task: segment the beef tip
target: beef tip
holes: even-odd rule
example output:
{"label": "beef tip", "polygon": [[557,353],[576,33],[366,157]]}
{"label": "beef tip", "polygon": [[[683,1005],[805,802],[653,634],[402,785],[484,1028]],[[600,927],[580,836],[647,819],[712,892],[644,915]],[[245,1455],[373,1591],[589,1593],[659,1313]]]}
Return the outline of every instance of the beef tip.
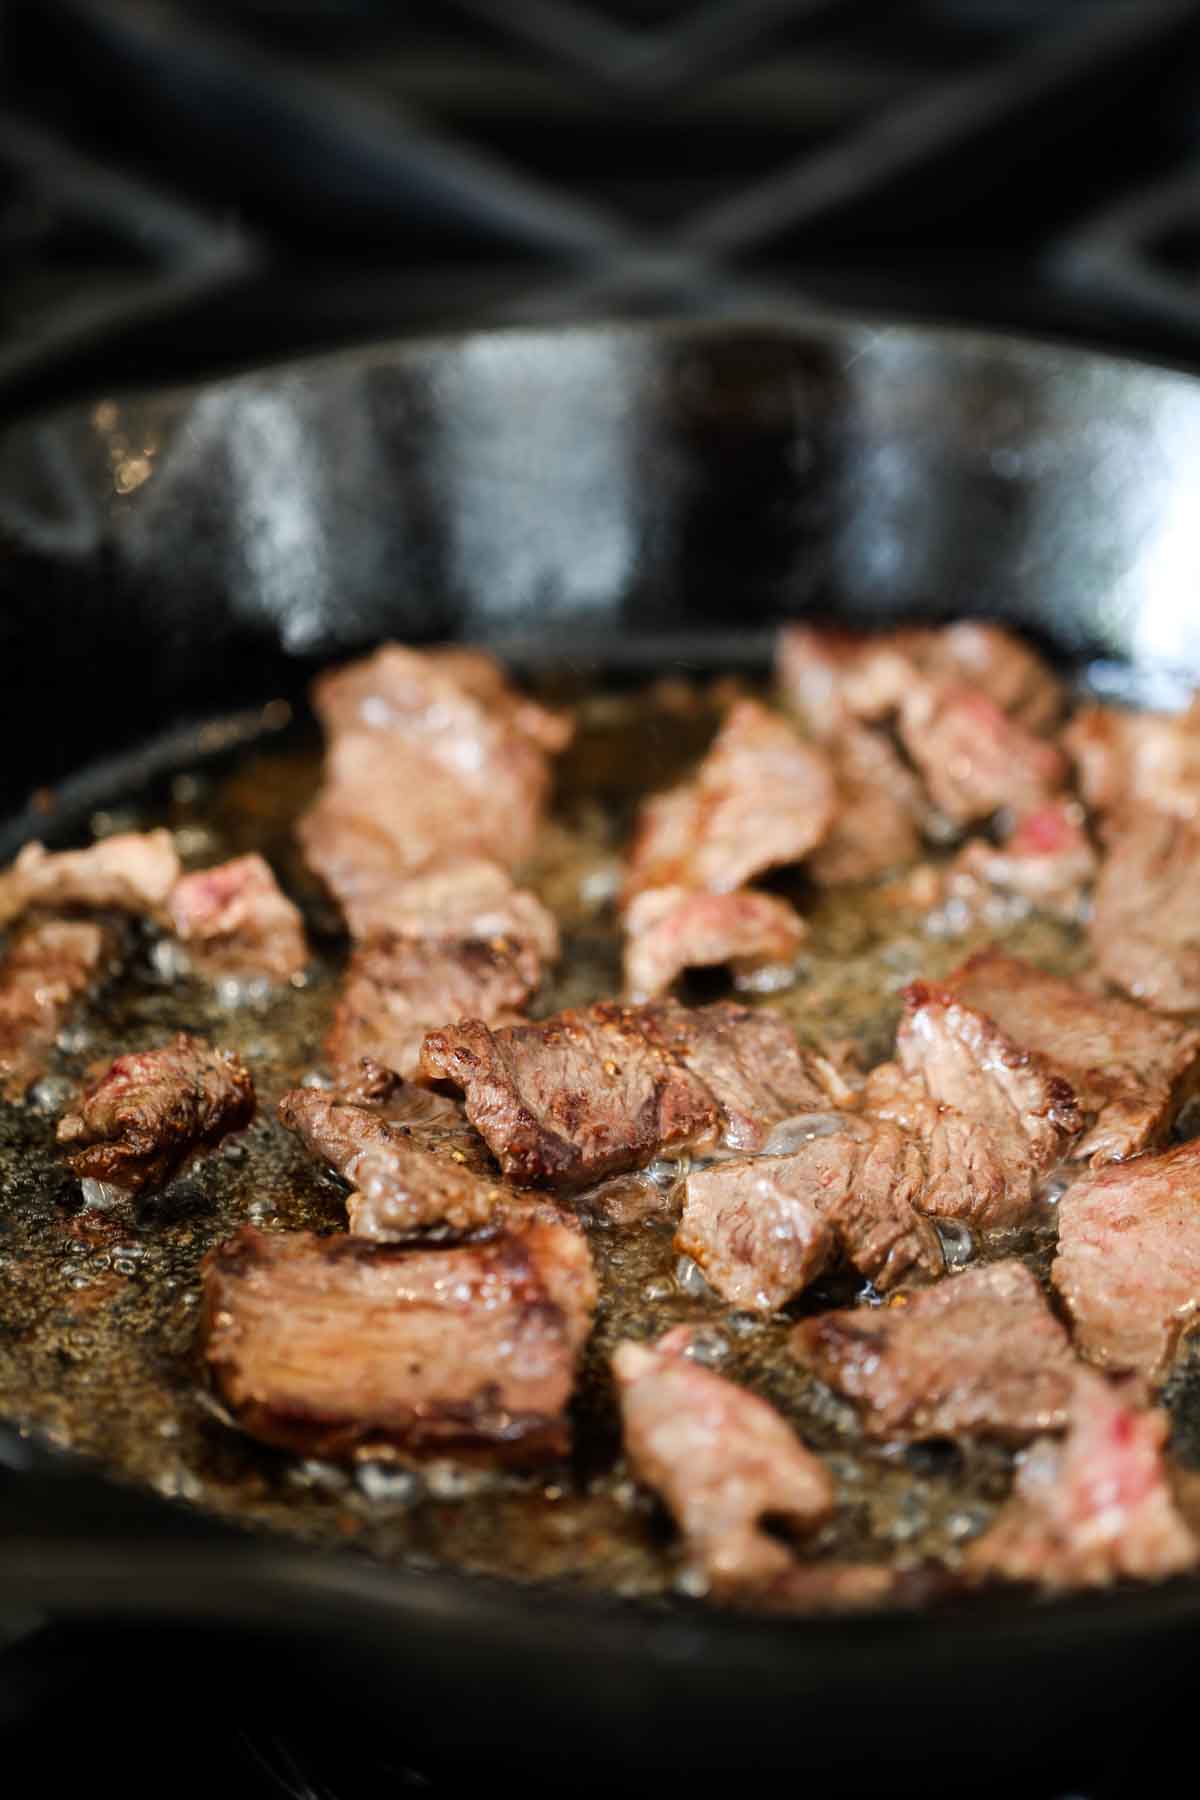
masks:
{"label": "beef tip", "polygon": [[879,720],[899,710],[907,692],[921,679],[976,686],[1020,725],[1033,732],[1049,731],[1061,716],[1064,702],[1063,688],[1039,655],[1000,626],[976,621],[962,621],[943,628],[914,627],[873,635],[792,625],[780,633],[776,669],[785,698],[821,738],[834,736],[850,720]]}
{"label": "beef tip", "polygon": [[625,902],[648,888],[681,887],[723,893],[736,890],[764,870],[800,861],[821,841],[834,815],[834,785],[829,759],[821,749],[803,742],[788,722],[751,699],[736,703],[693,779],[681,786],[651,798],[642,807],[630,852]]}
{"label": "beef tip", "polygon": [[1090,1360],[1118,1371],[1134,1371],[1156,1382],[1166,1376],[1181,1338],[1200,1318],[1200,1140],[1191,1140],[1175,1149],[1089,1172],[1071,1186],[1059,1204],[1059,1242],[1051,1276],[1069,1311],[1078,1348]]}
{"label": "beef tip", "polygon": [[685,1327],[671,1331],[655,1345],[624,1342],[616,1348],[612,1364],[619,1394],[626,1456],[638,1477],[659,1494],[678,1525],[689,1562],[714,1595],[728,1598],[766,1593],[790,1577],[797,1565],[791,1550],[764,1529],[764,1520],[783,1520],[801,1533],[813,1532],[833,1513],[833,1481],[821,1461],[804,1447],[784,1419],[764,1400],[690,1359],[691,1332]]}
{"label": "beef tip", "polygon": [[1080,806],[1074,801],[1056,800],[1025,816],[999,846],[977,838],[966,845],[956,858],[948,882],[949,893],[971,899],[979,889],[993,889],[1022,897],[1035,907],[1075,920],[1082,914],[1085,899],[1097,872],[1098,859],[1086,831]]}
{"label": "beef tip", "polygon": [[1065,784],[1067,766],[1063,752],[1013,719],[982,690],[972,687],[919,683],[905,691],[897,727],[904,746],[923,777],[933,804],[954,824],[965,825],[1005,808],[1019,817],[1044,807]]}
{"label": "beef tip", "polygon": [[777,897],[744,889],[727,894],[695,893],[682,888],[654,888],[638,894],[626,911],[625,989],[630,1000],[645,1000],[664,993],[686,969],[728,965],[739,982],[762,986],[773,973],[785,979],[807,931],[795,908]]}
{"label": "beef tip", "polygon": [[791,1336],[792,1349],[821,1379],[856,1405],[864,1433],[875,1440],[928,1440],[976,1433],[1014,1443],[1066,1425],[1076,1367],[1066,1332],[1050,1312],[1032,1273],[1020,1262],[1008,1260],[964,1271],[920,1292],[897,1294],[888,1305],[824,1313],[799,1324]]}
{"label": "beef tip", "polygon": [[393,645],[316,682],[312,698],[329,740],[322,793],[298,830],[308,861],[350,913],[368,902],[377,905],[389,872],[399,879],[448,858],[483,857],[509,868],[527,857],[533,848],[549,785],[547,749],[561,747],[569,734],[568,724],[510,690],[500,671],[479,653],[421,653]]}
{"label": "beef tip", "polygon": [[450,1082],[465,1093],[467,1113],[506,1173],[526,1181],[570,1188],[647,1163],[659,1154],[722,1140],[731,1148],[761,1148],[772,1125],[796,1112],[810,1112],[849,1090],[832,1064],[800,1048],[790,1027],[778,1015],[724,1003],[698,1010],[666,1002],[638,1007],[604,1003],[539,1022],[493,1030],[474,1020],[427,1035],[421,1067],[426,1078]]}
{"label": "beef tip", "polygon": [[451,1019],[473,1018],[501,1025],[518,1017],[537,980],[537,963],[527,952],[475,941],[445,942],[377,937],[357,946],[350,959],[325,1049],[339,1082],[352,1078],[363,1057],[370,1057],[403,1074],[412,1075],[419,1066],[422,1040],[429,1029]]}
{"label": "beef tip", "polygon": [[180,865],[170,832],[162,829],[144,833],[124,833],[105,838],[83,850],[49,853],[40,842],[27,843],[11,868],[0,877],[0,927],[32,907],[109,909],[153,917],[162,916],[169,895],[180,874]]}
{"label": "beef tip", "polygon": [[830,745],[836,780],[836,812],[828,833],[807,862],[814,879],[825,886],[871,880],[914,859],[920,850],[920,825],[926,808],[920,785],[882,732],[850,722]]}
{"label": "beef tip", "polygon": [[285,982],[305,968],[309,958],[300,911],[282,894],[271,868],[259,854],[252,853],[182,877],[170,892],[168,909],[175,935],[188,948],[189,960],[195,968],[212,977],[264,977],[275,982]]}
{"label": "beef tip", "polygon": [[909,1077],[908,1095],[919,1094],[919,1081],[930,1104],[880,1107],[879,1090],[887,1075],[867,1081],[866,1106],[922,1135],[928,1175],[921,1203],[923,1211],[985,1229],[1010,1228],[1025,1222],[1036,1199],[1041,1181],[1068,1154],[1084,1120],[1070,1083],[1039,1056],[1006,1036],[989,1016],[965,1004],[951,988],[915,982],[905,993],[905,1013],[895,1040],[900,1074]]}
{"label": "beef tip", "polygon": [[445,1249],[406,1250],[343,1235],[269,1234],[246,1225],[205,1260],[203,1351],[216,1389],[243,1430],[270,1444],[321,1457],[370,1456],[397,1449],[417,1454],[480,1453],[519,1463],[562,1454],[569,1446],[566,1408],[596,1295],[586,1239],[569,1225],[536,1220],[523,1231],[503,1231],[486,1242]]}
{"label": "beef tip", "polygon": [[47,919],[25,923],[13,936],[0,962],[0,1091],[8,1100],[20,1100],[30,1085],[45,1072],[47,1054],[78,1000],[101,977],[113,946],[109,934],[94,922]]}
{"label": "beef tip", "polygon": [[1098,968],[1109,981],[1161,1012],[1182,1013],[1200,1010],[1200,913],[1196,905],[1196,886],[1200,871],[1200,826],[1147,808],[1114,828],[1095,888],[1089,937]]}
{"label": "beef tip", "polygon": [[342,898],[351,936],[360,941],[376,936],[418,939],[467,940],[504,944],[536,962],[552,962],[560,951],[555,918],[532,892],[517,887],[509,873],[493,860],[466,857],[434,863],[415,874],[405,874],[393,865],[383,872],[379,884],[369,892],[359,884],[352,899]]}
{"label": "beef tip", "polygon": [[1090,809],[1105,814],[1131,814],[1148,807],[1188,821],[1200,818],[1200,699],[1194,699],[1187,711],[1171,714],[1093,706],[1079,709],[1063,734],[1063,742],[1073,758],[1081,792]]}
{"label": "beef tip", "polygon": [[421,1068],[426,1077],[448,1081],[464,1091],[467,1113],[505,1172],[521,1180],[571,1188],[647,1162],[662,1152],[717,1138],[720,1126],[719,1107],[703,1082],[640,1030],[641,1009],[602,1004],[542,1021],[492,1030],[476,1019],[426,1035]]}
{"label": "beef tip", "polygon": [[1086,1119],[1085,1135],[1074,1146],[1072,1156],[1098,1163],[1125,1158],[1165,1138],[1180,1108],[1200,1082],[1200,1031],[1173,1023],[1121,998],[1093,994],[1069,979],[1053,975],[993,948],[974,955],[943,984],[966,1004],[987,1015],[1009,1039],[1041,1057],[1070,1084]]}
{"label": "beef tip", "polygon": [[347,1202],[352,1232],[377,1241],[395,1241],[437,1224],[463,1233],[489,1224],[505,1197],[482,1157],[471,1157],[461,1146],[463,1135],[422,1130],[395,1119],[396,1106],[350,1101],[319,1090],[300,1088],[285,1095],[278,1105],[279,1120],[356,1189]]}
{"label": "beef tip", "polygon": [[172,1042],[157,1049],[120,1056],[101,1077],[86,1089],[77,1107],[60,1118],[57,1134],[58,1144],[70,1147],[67,1161],[75,1173],[134,1193],[163,1184],[197,1151],[213,1148],[226,1136],[247,1126],[254,1116],[255,1100],[252,1078],[233,1052],[218,1050],[182,1032]]}
{"label": "beef tip", "polygon": [[634,1009],[642,1030],[702,1082],[715,1101],[721,1122],[721,1140],[724,1148],[749,1152],[763,1150],[791,1118],[850,1104],[856,1091],[852,1078],[832,1058],[800,1046],[793,1029],[778,1012],[726,1002],[692,1009],[667,1000]]}
{"label": "beef tip", "polygon": [[1074,1373],[1069,1426],[1064,1440],[1039,1439],[1020,1458],[1012,1496],[991,1528],[968,1548],[966,1570],[975,1577],[997,1577],[1054,1590],[1105,1585],[1123,1577],[1161,1578],[1193,1568],[1200,1557],[1200,1547],[1177,1510],[1171,1492],[1164,1454],[1170,1421],[1161,1410],[1139,1411],[1118,1385],[1081,1368]]}
{"label": "beef tip", "polygon": [[918,1146],[893,1124],[837,1116],[815,1119],[809,1140],[787,1155],[749,1157],[717,1162],[686,1177],[684,1210],[675,1245],[699,1263],[711,1285],[731,1304],[766,1312],[782,1307],[826,1270],[839,1251],[883,1292],[905,1279],[940,1276],[945,1265],[934,1228],[913,1210],[923,1184],[924,1169]]}

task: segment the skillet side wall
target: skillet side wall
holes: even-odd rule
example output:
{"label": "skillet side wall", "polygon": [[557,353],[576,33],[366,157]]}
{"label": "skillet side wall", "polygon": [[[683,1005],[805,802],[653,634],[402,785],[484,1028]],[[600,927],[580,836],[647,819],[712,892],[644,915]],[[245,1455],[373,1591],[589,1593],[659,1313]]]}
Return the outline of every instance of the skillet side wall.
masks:
{"label": "skillet side wall", "polygon": [[[384,637],[461,635],[517,648],[531,660],[645,667],[656,659],[716,664],[761,654],[777,620],[809,612],[872,622],[918,613],[1007,616],[1071,658],[1094,655],[1200,671],[1200,385],[1186,376],[1068,350],[909,327],[806,322],[732,328],[579,329],[383,347],[184,391],[115,398],[12,423],[0,435],[0,648],[7,677],[0,719],[0,812],[19,806],[34,787],[174,723],[299,689],[311,668]],[[761,1627],[708,1618],[664,1624],[485,1590],[453,1577],[405,1578],[334,1561],[232,1554],[223,1586],[204,1562],[231,1542],[205,1522],[95,1482],[47,1452],[45,1486],[33,1468],[0,1480],[12,1516],[0,1546],[0,1582],[34,1604],[71,1612],[307,1624],[326,1641],[318,1660],[388,1730],[417,1696],[431,1739],[449,1746],[462,1728],[462,1691],[491,1694],[477,1748],[515,1754],[560,1722],[552,1753],[678,1766],[680,1750],[719,1765],[840,1767],[853,1756],[868,1774],[946,1763],[994,1735],[998,1708],[1022,1722],[1012,1749],[1035,1756],[1109,1717],[1105,1693],[1159,1690],[1195,1629],[1200,1588],[1017,1611],[895,1626],[846,1621]],[[60,1539],[46,1535],[50,1489],[67,1499]],[[141,1583],[142,1547],[162,1527],[163,1549]],[[139,1553],[122,1563],[118,1540],[137,1526]]]}
{"label": "skillet side wall", "polygon": [[8,677],[0,737],[0,806],[20,802],[32,787],[169,724],[297,689],[310,669],[391,634],[417,640],[457,634],[515,647],[540,659],[653,660],[655,636],[675,658],[733,658],[780,618],[811,612],[864,620],[977,612],[1011,618],[1065,651],[1200,667],[1200,610],[1192,572],[1200,565],[1200,387],[1190,377],[1086,353],[952,332],[826,321],[727,327],[578,328],[377,347],[186,390],[111,397],[10,424],[0,435],[0,650]]}

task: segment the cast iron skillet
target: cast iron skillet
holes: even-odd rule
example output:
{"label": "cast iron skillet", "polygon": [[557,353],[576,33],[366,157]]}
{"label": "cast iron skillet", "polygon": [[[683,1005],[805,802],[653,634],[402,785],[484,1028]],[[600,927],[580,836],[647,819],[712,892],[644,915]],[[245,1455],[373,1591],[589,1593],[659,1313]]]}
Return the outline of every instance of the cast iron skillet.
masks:
{"label": "cast iron skillet", "polygon": [[[810,318],[751,326],[591,328],[385,345],[187,390],[112,397],[10,425],[0,436],[0,642],[7,678],[0,727],[0,786],[10,814],[0,855],[42,826],[30,790],[93,764],[70,789],[96,804],[154,761],[196,748],[185,723],[300,690],[311,668],[384,637],[481,639],[527,662],[642,668],[761,661],[778,619],[810,612],[869,622],[975,613],[1010,619],[1066,659],[1109,662],[1114,688],[1166,699],[1200,664],[1200,383],[1187,375],[1066,349],[908,326]],[[353,1708],[453,1762],[541,1751],[574,1768],[774,1768],[927,1779],[991,1747],[1039,1758],[1084,1739],[1102,1760],[1114,1716],[1126,1721],[1186,1670],[1200,1609],[1200,1581],[1041,1605],[1002,1597],[930,1617],[777,1622],[570,1597],[450,1574],[397,1571],[260,1540],[96,1476],[56,1450],[0,1430],[0,1593],[59,1615],[265,1630],[323,1660],[330,1706]]]}

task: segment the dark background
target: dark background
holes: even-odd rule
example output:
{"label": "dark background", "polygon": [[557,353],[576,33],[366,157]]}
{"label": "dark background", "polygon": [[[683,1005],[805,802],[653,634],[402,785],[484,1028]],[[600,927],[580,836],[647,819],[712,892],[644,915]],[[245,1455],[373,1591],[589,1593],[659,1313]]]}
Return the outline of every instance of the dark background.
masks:
{"label": "dark background", "polygon": [[[814,303],[947,319],[1119,345],[1200,366],[1200,6],[1193,0],[353,0],[162,0],[158,5],[12,0],[0,13],[0,417],[69,394],[184,378],[386,334],[614,316],[760,316]],[[457,1785],[448,1772],[409,1766],[402,1746],[355,1740],[322,1719],[319,1671],[306,1683],[251,1646],[96,1635],[4,1611],[0,1595],[0,1747],[13,1774],[28,1757],[51,1795],[84,1778],[137,1792],[351,1795]],[[1175,1742],[1179,1719],[1141,1712],[1123,1766],[1079,1771],[1090,1799],[1154,1789],[1155,1755]],[[961,1792],[1004,1786],[1001,1742],[965,1773]],[[1066,1792],[1058,1773],[1024,1792],[1035,1800]],[[680,1775],[695,1786],[697,1755],[681,1745]],[[524,1785],[542,1791],[534,1748]]]}

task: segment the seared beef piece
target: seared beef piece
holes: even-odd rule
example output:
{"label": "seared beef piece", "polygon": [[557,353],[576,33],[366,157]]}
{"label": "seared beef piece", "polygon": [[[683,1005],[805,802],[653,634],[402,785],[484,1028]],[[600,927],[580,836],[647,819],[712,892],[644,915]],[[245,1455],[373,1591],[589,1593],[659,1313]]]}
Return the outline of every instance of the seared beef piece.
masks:
{"label": "seared beef piece", "polygon": [[422,1041],[428,1029],[450,1019],[473,1018],[499,1024],[515,1019],[537,982],[537,961],[527,953],[476,941],[421,941],[413,939],[376,938],[359,945],[351,956],[325,1049],[339,1082],[352,1079],[363,1057],[370,1057],[408,1076],[419,1067]]}
{"label": "seared beef piece", "polygon": [[58,1144],[71,1147],[67,1160],[75,1173],[133,1192],[161,1185],[196,1152],[216,1145],[227,1135],[246,1127],[254,1117],[255,1099],[252,1078],[233,1052],[214,1049],[200,1040],[180,1032],[173,1042],[157,1049],[121,1056],[86,1090],[76,1109],[63,1115],[57,1130]]}
{"label": "seared beef piece", "polygon": [[252,853],[182,877],[171,891],[167,906],[176,937],[187,946],[191,965],[208,976],[263,977],[283,983],[304,969],[309,957],[300,911],[282,894],[271,868],[260,855]]}
{"label": "seared beef piece", "polygon": [[38,841],[25,845],[10,870],[0,876],[0,926],[32,907],[113,909],[160,918],[181,869],[170,832],[164,829],[144,833],[125,833],[106,838],[83,850],[50,853]]}
{"label": "seared beef piece", "polygon": [[1132,711],[1097,705],[1079,710],[1063,733],[1063,742],[1074,759],[1081,792],[1089,807],[1101,813],[1137,813],[1148,807],[1188,820],[1200,818],[1200,700],[1195,699],[1186,711],[1174,714]]}
{"label": "seared beef piece", "polygon": [[982,689],[929,682],[916,684],[904,693],[898,727],[903,745],[923,776],[933,804],[955,824],[968,824],[1005,807],[1020,817],[1044,806],[1065,785],[1067,761],[1059,749],[1015,721]]}
{"label": "seared beef piece", "polygon": [[278,1107],[279,1120],[356,1189],[347,1202],[353,1233],[380,1241],[395,1241],[437,1224],[463,1233],[490,1223],[505,1195],[480,1158],[469,1158],[458,1137],[421,1131],[388,1116],[387,1105],[354,1102],[319,1090],[300,1088],[285,1094]]}
{"label": "seared beef piece", "polygon": [[496,944],[502,942],[537,968],[539,961],[550,962],[559,955],[558,929],[553,916],[532,892],[516,887],[510,874],[495,861],[466,857],[433,863],[416,874],[406,874],[393,863],[381,871],[378,885],[369,889],[360,882],[352,897],[341,896],[351,936],[360,941],[376,936],[419,939],[474,940]]}
{"label": "seared beef piece", "polygon": [[654,888],[638,894],[626,910],[625,990],[629,1000],[645,1000],[666,992],[679,975],[689,968],[729,965],[738,980],[753,984],[752,978],[776,970],[785,978],[807,931],[795,909],[782,899],[745,889],[726,894],[699,893],[682,888]]}
{"label": "seared beef piece", "polygon": [[1200,1032],[1163,1019],[1123,998],[1095,995],[1068,979],[1051,974],[992,948],[973,956],[943,984],[966,1004],[987,1015],[1010,1040],[1041,1057],[1070,1084],[1087,1119],[1086,1134],[1074,1145],[1072,1156],[1098,1163],[1126,1157],[1165,1138],[1179,1109],[1200,1083]]}
{"label": "seared beef piece", "polygon": [[45,1070],[46,1057],[74,1005],[101,974],[112,946],[108,935],[99,925],[88,921],[48,920],[28,922],[14,934],[0,962],[0,1090],[7,1099],[17,1101]]}
{"label": "seared beef piece", "polygon": [[626,1456],[638,1477],[659,1494],[679,1526],[689,1562],[715,1595],[726,1597],[768,1594],[797,1568],[792,1552],[763,1528],[764,1520],[783,1520],[802,1533],[816,1530],[834,1511],[832,1478],[818,1458],[806,1450],[782,1416],[762,1399],[688,1358],[691,1330],[679,1326],[653,1345],[623,1342],[611,1359],[620,1399]]}
{"label": "seared beef piece", "polygon": [[[890,1090],[888,1068],[871,1073],[864,1098],[867,1110],[895,1120],[921,1137],[928,1169],[920,1206],[924,1212],[987,1229],[1015,1227],[1027,1218],[1043,1177],[1068,1154],[1084,1122],[1072,1087],[1050,1064],[1004,1034],[989,1016],[963,1003],[951,988],[916,982],[905,993],[906,1012],[896,1036],[897,1059],[902,1076],[912,1078]],[[918,1080],[930,1104],[921,1104]]]}
{"label": "seared beef piece", "polygon": [[829,1058],[800,1046],[793,1029],[778,1012],[723,1002],[694,1010],[667,1000],[632,1009],[643,1032],[703,1082],[718,1106],[723,1147],[750,1152],[768,1148],[773,1129],[792,1117],[849,1105],[857,1091],[845,1071]]}
{"label": "seared beef piece", "polygon": [[766,869],[800,861],[821,841],[834,815],[834,790],[830,761],[823,751],[802,741],[792,725],[754,700],[735,703],[694,777],[681,786],[650,798],[641,809],[630,852],[624,903],[648,888],[683,887],[713,892],[732,892]]}
{"label": "seared beef piece", "polygon": [[820,737],[833,737],[850,719],[878,720],[898,710],[909,689],[921,678],[978,686],[1005,712],[1030,731],[1049,731],[1063,710],[1063,688],[1040,657],[1025,644],[999,626],[973,621],[964,621],[939,629],[918,627],[871,635],[793,625],[780,632],[777,670],[784,695]]}
{"label": "seared beef piece", "polygon": [[956,857],[947,882],[948,892],[970,899],[978,888],[990,888],[1021,896],[1036,907],[1077,920],[1098,867],[1098,858],[1085,829],[1080,806],[1074,801],[1055,800],[1026,815],[1000,846],[975,838]]}
{"label": "seared beef piece", "polygon": [[588,1334],[596,1290],[586,1240],[571,1225],[534,1220],[526,1230],[502,1232],[487,1242],[447,1249],[410,1251],[342,1235],[270,1234],[245,1226],[205,1260],[203,1329],[205,1356],[218,1391],[238,1423],[255,1437],[294,1451],[322,1457],[369,1456],[394,1448],[425,1454],[485,1452],[507,1461],[529,1461],[566,1452],[570,1438],[566,1411],[579,1352]]}
{"label": "seared beef piece", "polygon": [[312,699],[328,736],[324,787],[298,831],[309,862],[361,928],[360,909],[383,906],[386,884],[448,859],[484,857],[511,868],[531,853],[548,789],[547,750],[560,748],[570,734],[567,723],[510,690],[499,670],[481,653],[417,652],[393,645],[316,682]]}
{"label": "seared beef piece", "polygon": [[977,1433],[1015,1442],[1065,1426],[1076,1366],[1065,1331],[1049,1311],[1035,1278],[1023,1264],[1010,1260],[970,1269],[921,1292],[897,1295],[888,1305],[825,1313],[802,1322],[791,1335],[794,1352],[832,1387],[856,1404],[864,1434],[875,1439],[925,1440]]}
{"label": "seared beef piece", "polygon": [[790,1155],[741,1158],[717,1163],[686,1177],[684,1210],[675,1245],[699,1263],[711,1285],[733,1305],[767,1311],[777,1309],[803,1290],[833,1262],[838,1251],[883,1292],[905,1279],[940,1276],[945,1265],[934,1228],[913,1210],[923,1185],[924,1167],[918,1145],[896,1126],[846,1115],[841,1121],[814,1119],[815,1133]]}
{"label": "seared beef piece", "polygon": [[450,1082],[465,1093],[467,1113],[505,1171],[521,1180],[568,1188],[644,1164],[663,1152],[723,1140],[730,1148],[759,1148],[773,1124],[791,1114],[829,1106],[832,1093],[848,1092],[833,1066],[800,1048],[790,1027],[777,1015],[724,1003],[698,1010],[666,1002],[636,1008],[604,1003],[539,1022],[492,1031],[472,1019],[427,1035],[421,1061],[426,1078]]}
{"label": "seared beef piece", "polygon": [[1089,936],[1098,967],[1108,980],[1156,1009],[1170,1014],[1200,1010],[1200,910],[1195,902],[1200,875],[1200,826],[1151,809],[1138,811],[1113,826],[1095,890]]}
{"label": "seared beef piece", "polygon": [[1172,1150],[1090,1172],[1072,1185],[1059,1204],[1059,1242],[1051,1276],[1071,1315],[1076,1343],[1086,1358],[1112,1369],[1134,1371],[1156,1382],[1165,1378],[1182,1335],[1200,1321],[1200,1140],[1192,1140]]}
{"label": "seared beef piece", "polygon": [[830,829],[807,863],[814,880],[827,885],[870,880],[913,859],[920,850],[920,822],[926,807],[920,785],[882,732],[850,722],[829,745],[836,777],[836,811]]}
{"label": "seared beef piece", "polygon": [[1013,1495],[989,1530],[966,1553],[969,1574],[1035,1584],[1049,1590],[1105,1585],[1123,1577],[1161,1578],[1193,1568],[1200,1559],[1200,1546],[1175,1508],[1163,1454],[1170,1422],[1160,1410],[1140,1411],[1117,1385],[1083,1368],[1074,1373],[1069,1426],[1065,1440],[1040,1439],[1020,1458]]}

